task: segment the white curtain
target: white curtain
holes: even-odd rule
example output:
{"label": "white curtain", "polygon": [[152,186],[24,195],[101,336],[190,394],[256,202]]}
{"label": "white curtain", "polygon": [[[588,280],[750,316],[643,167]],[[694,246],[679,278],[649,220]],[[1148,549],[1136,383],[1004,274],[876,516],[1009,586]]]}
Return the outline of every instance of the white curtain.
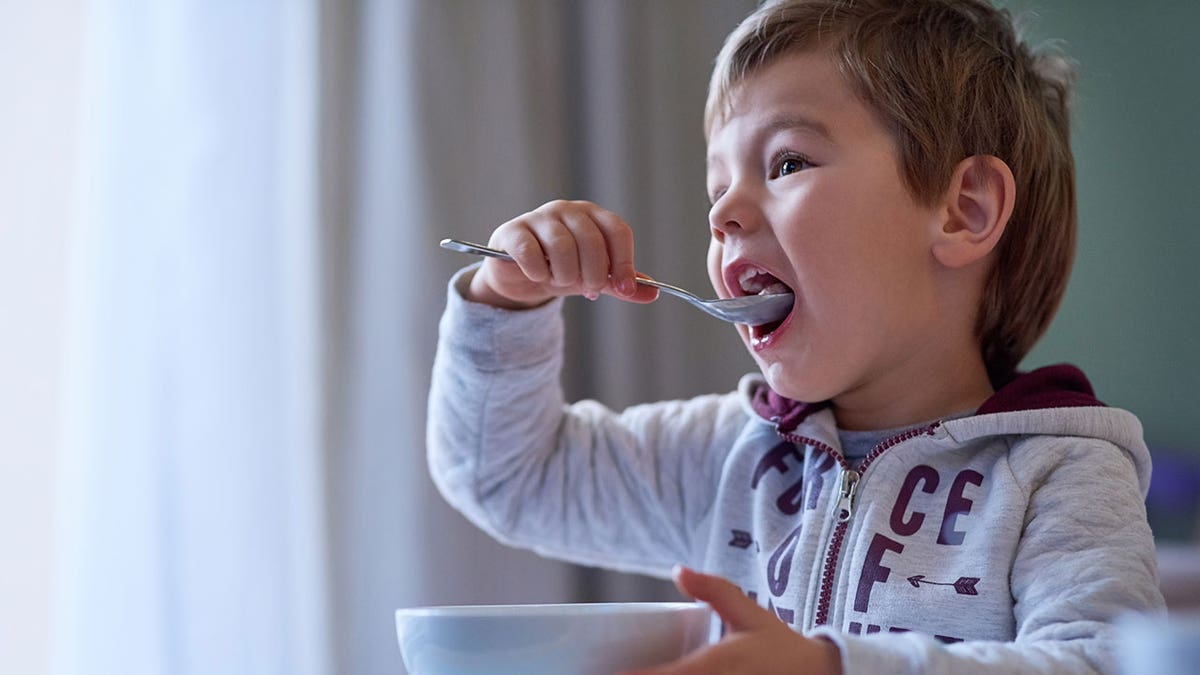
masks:
{"label": "white curtain", "polygon": [[[640,267],[664,279],[703,290],[706,237],[701,109],[708,73],[721,39],[754,2],[458,1],[95,2],[89,18],[84,209],[73,238],[69,435],[64,450],[54,673],[389,673],[401,671],[392,625],[394,608],[420,604],[557,601],[667,597],[669,586],[562,565],[499,546],[474,530],[436,496],[424,466],[425,396],[445,281],[465,260],[435,247],[441,236],[483,239],[498,223],[554,197],[594,199],[624,215],[636,228]],[[614,405],[729,388],[750,365],[730,330],[669,299],[647,308],[605,300],[568,302],[570,395],[595,397]]]}
{"label": "white curtain", "polygon": [[72,264],[67,437],[63,448],[58,586],[52,669],[57,673],[330,673],[326,516],[320,434],[319,283],[315,215],[317,20],[314,2],[97,2],[88,14],[83,215],[70,237]]}

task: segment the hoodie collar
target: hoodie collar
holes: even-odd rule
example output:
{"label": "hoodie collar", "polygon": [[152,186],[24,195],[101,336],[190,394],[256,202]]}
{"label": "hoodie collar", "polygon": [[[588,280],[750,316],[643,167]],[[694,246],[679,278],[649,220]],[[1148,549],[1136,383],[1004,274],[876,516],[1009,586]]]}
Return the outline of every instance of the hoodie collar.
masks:
{"label": "hoodie collar", "polygon": [[[1091,384],[1077,367],[1067,364],[1058,364],[1023,373],[1016,373],[979,407],[975,415],[1056,408],[1105,406],[1095,396]],[[753,392],[751,404],[757,414],[775,424],[781,432],[791,432],[812,414],[827,407],[830,402],[806,403],[787,398],[776,393],[764,383]]]}
{"label": "hoodie collar", "polygon": [[1042,409],[1080,407],[1105,407],[1104,403],[1096,399],[1092,386],[1081,370],[1070,364],[1059,364],[1040,368],[1026,373],[1018,373],[994,393],[977,411],[977,415]]}

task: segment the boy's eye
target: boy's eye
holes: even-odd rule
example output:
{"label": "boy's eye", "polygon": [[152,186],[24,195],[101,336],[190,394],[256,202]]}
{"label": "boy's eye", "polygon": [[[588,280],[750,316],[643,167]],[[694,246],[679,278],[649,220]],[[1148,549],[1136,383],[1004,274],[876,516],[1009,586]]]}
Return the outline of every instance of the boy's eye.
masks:
{"label": "boy's eye", "polygon": [[774,177],[781,177],[789,175],[811,167],[811,162],[804,156],[789,152],[781,153],[773,163],[774,167],[773,171]]}

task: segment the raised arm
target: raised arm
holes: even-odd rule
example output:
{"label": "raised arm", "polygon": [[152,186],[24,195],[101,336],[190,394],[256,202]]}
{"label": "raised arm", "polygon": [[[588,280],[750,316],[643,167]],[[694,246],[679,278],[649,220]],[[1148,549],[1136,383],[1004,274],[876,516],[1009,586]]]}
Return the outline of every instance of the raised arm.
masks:
{"label": "raised arm", "polygon": [[693,561],[704,543],[694,540],[713,503],[722,461],[747,418],[733,394],[638,406],[616,413],[591,400],[566,405],[559,382],[563,335],[559,301],[515,312],[465,300],[462,292],[472,283],[471,267],[453,280],[442,321],[429,404],[428,437],[429,466],[442,495],[477,525],[502,542],[574,561],[667,577],[673,564]]}

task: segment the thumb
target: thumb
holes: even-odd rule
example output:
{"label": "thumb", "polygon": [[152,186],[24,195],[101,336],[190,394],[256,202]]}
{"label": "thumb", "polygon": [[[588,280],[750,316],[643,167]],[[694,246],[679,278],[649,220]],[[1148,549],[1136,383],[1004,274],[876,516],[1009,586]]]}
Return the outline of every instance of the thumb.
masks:
{"label": "thumb", "polygon": [[723,578],[702,573],[683,566],[676,566],[673,572],[674,582],[680,592],[689,597],[708,603],[721,618],[731,631],[744,631],[773,626],[779,621],[774,614],[759,606],[755,601],[744,595],[738,587]]}
{"label": "thumb", "polygon": [[[602,292],[626,301],[641,304],[646,304],[655,301],[659,296],[659,290],[652,286],[637,283],[629,280],[629,288],[628,292],[617,286],[617,282],[614,276]],[[646,275],[637,272],[637,278],[651,278]]]}

